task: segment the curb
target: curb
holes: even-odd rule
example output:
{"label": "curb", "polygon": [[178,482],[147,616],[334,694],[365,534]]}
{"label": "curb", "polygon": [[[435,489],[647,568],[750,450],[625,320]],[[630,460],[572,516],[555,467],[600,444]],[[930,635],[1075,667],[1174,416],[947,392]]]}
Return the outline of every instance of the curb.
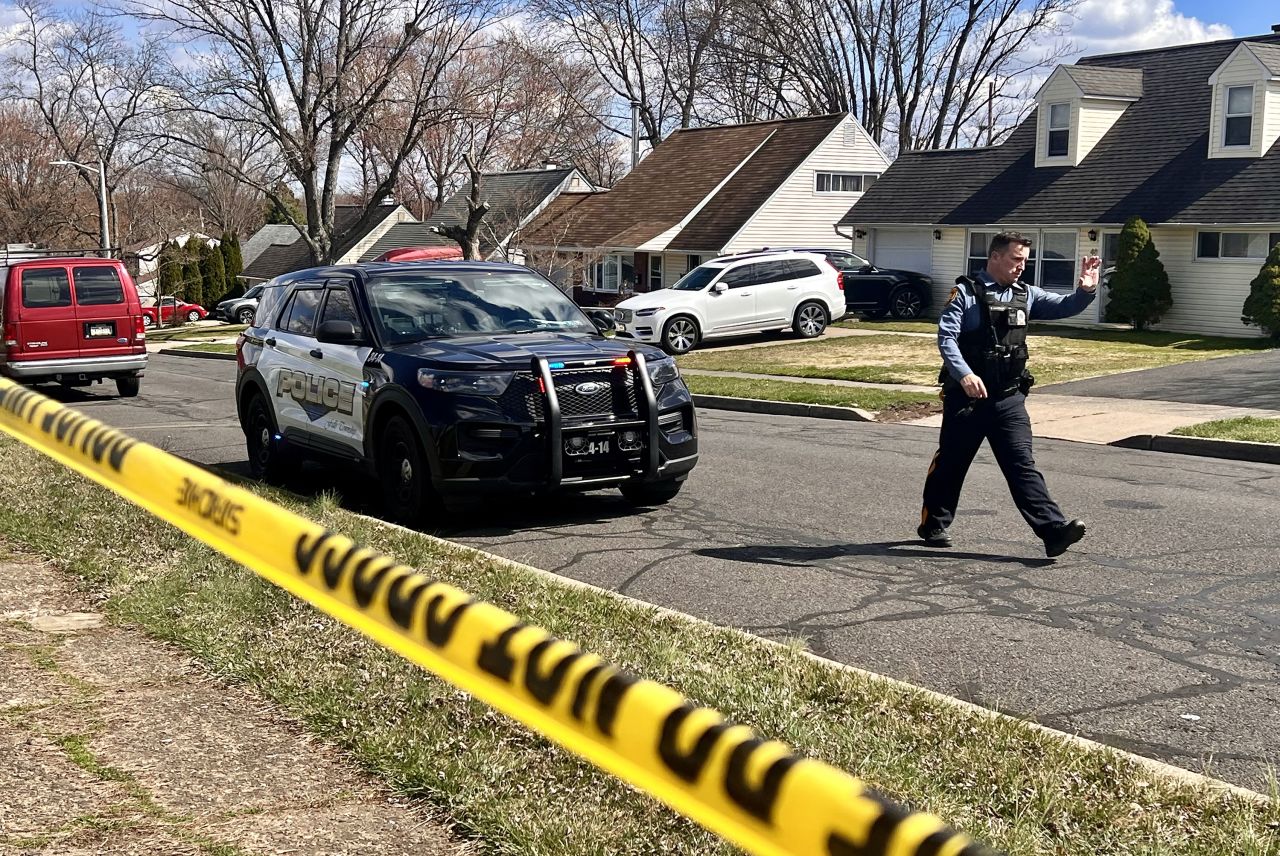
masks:
{"label": "curb", "polygon": [[777,401],[694,394],[693,400],[696,407],[762,414],[796,416],[831,419],[848,421],[871,422],[876,421],[871,413],[859,408]]}
{"label": "curb", "polygon": [[209,351],[189,350],[181,350],[174,348],[161,348],[154,353],[202,359],[235,360],[237,355],[231,353],[222,353]]}
{"label": "curb", "polygon": [[1107,445],[1123,448],[1262,463],[1280,464],[1280,445],[1247,441],[1227,440],[1186,436],[1140,434],[1115,441]]}

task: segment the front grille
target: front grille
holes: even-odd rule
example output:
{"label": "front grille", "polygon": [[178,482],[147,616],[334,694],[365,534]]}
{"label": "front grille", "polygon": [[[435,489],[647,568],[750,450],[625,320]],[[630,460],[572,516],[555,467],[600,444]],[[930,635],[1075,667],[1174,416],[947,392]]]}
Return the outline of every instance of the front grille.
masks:
{"label": "front grille", "polygon": [[625,324],[631,322],[633,315],[632,310],[622,309],[615,309],[614,311],[615,321]]}
{"label": "front grille", "polygon": [[[552,374],[562,416],[567,419],[607,416],[634,417],[638,412],[636,392],[632,373],[623,367],[606,367],[559,371]],[[517,374],[498,401],[499,407],[511,419],[541,421],[545,418],[544,395],[539,391],[537,378],[530,374]],[[579,392],[577,387],[591,383],[600,384],[599,390]]]}

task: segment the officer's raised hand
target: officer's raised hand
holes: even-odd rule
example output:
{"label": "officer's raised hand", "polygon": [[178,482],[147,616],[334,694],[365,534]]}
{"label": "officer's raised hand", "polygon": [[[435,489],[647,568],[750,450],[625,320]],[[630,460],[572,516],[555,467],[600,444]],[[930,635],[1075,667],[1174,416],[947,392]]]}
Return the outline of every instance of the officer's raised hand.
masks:
{"label": "officer's raised hand", "polygon": [[1077,283],[1077,287],[1088,292],[1093,292],[1098,285],[1101,260],[1096,254],[1081,259],[1081,273]]}
{"label": "officer's raised hand", "polygon": [[976,374],[971,373],[962,378],[960,382],[962,388],[969,398],[974,399],[984,399],[989,397],[983,380]]}

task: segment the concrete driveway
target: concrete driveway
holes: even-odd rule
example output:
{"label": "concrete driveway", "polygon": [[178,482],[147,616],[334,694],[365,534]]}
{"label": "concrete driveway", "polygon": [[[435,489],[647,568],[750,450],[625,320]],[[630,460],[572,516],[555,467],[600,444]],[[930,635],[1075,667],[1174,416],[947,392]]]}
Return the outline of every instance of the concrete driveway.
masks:
{"label": "concrete driveway", "polygon": [[1060,395],[1175,402],[1280,411],[1280,349],[1261,353],[1227,357],[1038,387],[1036,391]]}

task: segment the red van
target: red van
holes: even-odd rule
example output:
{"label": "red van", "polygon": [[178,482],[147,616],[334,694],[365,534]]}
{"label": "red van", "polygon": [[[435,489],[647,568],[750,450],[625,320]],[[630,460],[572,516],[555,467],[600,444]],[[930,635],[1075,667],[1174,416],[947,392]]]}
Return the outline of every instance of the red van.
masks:
{"label": "red van", "polygon": [[0,374],[26,384],[55,381],[68,386],[83,386],[113,378],[120,396],[136,397],[147,360],[143,315],[134,282],[119,260],[99,258],[53,258],[0,262],[0,324],[3,330],[3,346],[0,350]]}

